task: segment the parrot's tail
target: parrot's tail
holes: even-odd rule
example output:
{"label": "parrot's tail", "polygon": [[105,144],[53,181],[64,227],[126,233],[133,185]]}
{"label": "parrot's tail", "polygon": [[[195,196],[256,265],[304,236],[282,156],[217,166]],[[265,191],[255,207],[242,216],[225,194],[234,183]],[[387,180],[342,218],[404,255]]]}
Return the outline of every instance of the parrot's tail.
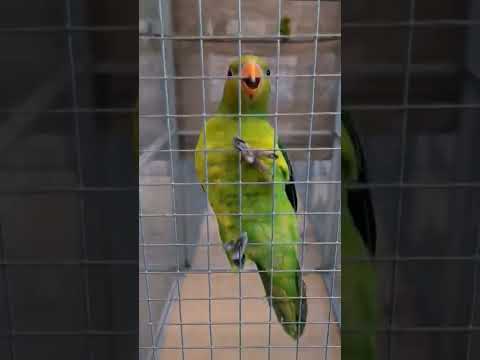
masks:
{"label": "parrot's tail", "polygon": [[[280,288],[278,284],[284,281],[279,281],[271,280],[272,273],[269,271],[266,272],[259,267],[258,268],[261,272],[259,273],[267,296],[270,298],[269,304],[273,307],[278,320],[287,334],[295,340],[302,336],[306,323],[307,315],[308,311],[306,286],[304,281],[300,279],[300,275],[299,271],[290,273],[287,272],[277,273],[272,276],[277,277],[293,276],[296,284],[295,289],[293,293],[284,288]],[[273,295],[271,298],[271,289]]]}

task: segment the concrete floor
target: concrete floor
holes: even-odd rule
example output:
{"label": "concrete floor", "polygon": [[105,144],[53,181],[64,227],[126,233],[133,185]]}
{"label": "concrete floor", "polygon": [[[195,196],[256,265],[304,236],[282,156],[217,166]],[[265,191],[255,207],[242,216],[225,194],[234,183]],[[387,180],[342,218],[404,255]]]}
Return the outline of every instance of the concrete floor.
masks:
{"label": "concrete floor", "polygon": [[[239,273],[216,273],[210,275],[211,293],[209,298],[231,298],[224,300],[211,300],[209,317],[209,300],[208,274],[189,273],[180,284],[181,301],[172,302],[166,324],[185,324],[181,325],[166,325],[161,340],[160,347],[182,347],[181,333],[183,333],[183,347],[210,347],[210,328],[208,324],[211,319],[211,342],[214,347],[228,347],[224,349],[213,349],[210,355],[210,349],[196,349],[184,350],[184,360],[239,360],[240,331],[239,320],[240,311],[239,294]],[[271,358],[277,360],[333,360],[340,359],[340,348],[309,348],[299,349],[299,357],[296,358],[296,348],[272,348],[268,357],[269,324],[251,324],[251,322],[268,322],[270,312],[266,299],[243,299],[241,303],[241,320],[248,323],[241,326],[242,351],[242,359],[253,360],[266,360]],[[323,346],[328,341],[329,346],[340,346],[340,334],[337,324],[307,324],[305,331],[299,342],[299,346]],[[336,321],[333,312],[329,313],[329,299],[310,299],[308,303],[308,321],[330,321]],[[241,277],[242,296],[253,297],[264,297],[264,290],[257,273],[243,273]],[[270,343],[273,346],[296,346],[296,342],[286,335],[272,312],[272,319]],[[309,274],[304,277],[307,287],[308,295],[316,297],[328,296],[323,280],[319,274]],[[229,268],[222,247],[211,247],[210,260],[212,267]],[[164,350],[158,352],[159,360],[182,360],[182,350]],[[197,251],[193,259],[192,268],[198,268],[207,264],[207,251]],[[216,232],[211,229],[212,243],[219,243]],[[184,300],[189,298],[201,299],[203,300]],[[246,267],[253,269],[253,264]],[[206,240],[206,235],[200,237]]]}

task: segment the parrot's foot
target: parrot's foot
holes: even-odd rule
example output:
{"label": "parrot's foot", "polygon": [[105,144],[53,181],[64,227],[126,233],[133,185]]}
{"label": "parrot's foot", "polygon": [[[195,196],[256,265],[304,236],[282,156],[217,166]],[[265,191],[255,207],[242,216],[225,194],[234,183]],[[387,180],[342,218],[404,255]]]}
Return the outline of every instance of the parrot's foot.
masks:
{"label": "parrot's foot", "polygon": [[233,141],[233,145],[241,154],[242,159],[247,163],[255,166],[261,171],[266,172],[267,170],[266,166],[258,159],[262,157],[266,157],[272,159],[277,159],[278,157],[274,151],[258,150],[251,150],[244,140],[243,140],[238,137],[234,137]]}
{"label": "parrot's foot", "polygon": [[235,242],[231,242],[224,245],[225,250],[229,253],[233,263],[240,269],[243,269],[245,262],[245,251],[248,244],[248,237],[245,231]]}

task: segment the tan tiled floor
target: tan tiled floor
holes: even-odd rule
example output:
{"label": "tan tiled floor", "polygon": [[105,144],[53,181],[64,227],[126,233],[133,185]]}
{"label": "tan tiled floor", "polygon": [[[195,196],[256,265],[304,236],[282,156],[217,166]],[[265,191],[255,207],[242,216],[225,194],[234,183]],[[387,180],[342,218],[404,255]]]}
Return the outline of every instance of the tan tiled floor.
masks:
{"label": "tan tiled floor", "polygon": [[[235,347],[224,349],[213,349],[213,360],[239,360],[240,329],[239,322],[240,311],[239,296],[239,273],[211,274],[210,278],[211,290],[210,298],[227,297],[232,299],[210,301],[210,319],[209,318],[209,297],[208,274],[187,274],[180,286],[182,302],[175,302],[171,307],[167,323],[184,325],[170,325],[166,326],[161,347],[182,347],[181,336],[183,332],[183,347],[210,347],[210,338],[209,319],[212,323],[211,330],[211,342],[214,347]],[[250,324],[254,322],[268,322],[270,311],[265,299],[243,299],[241,306],[241,320],[248,324],[242,324],[242,347],[242,359],[251,360],[268,360],[269,324]],[[307,324],[305,331],[299,342],[300,346],[317,346],[326,344],[328,332],[328,345],[340,345],[339,330],[337,324]],[[308,321],[328,322],[329,316],[329,299],[309,299],[308,304]],[[325,348],[305,348],[299,350],[298,360],[333,360],[340,359],[340,348],[329,348],[325,358]],[[242,296],[261,297],[265,295],[260,279],[256,273],[243,273],[241,281]],[[272,346],[295,346],[296,342],[286,335],[272,312],[272,320],[270,342]],[[320,275],[316,274],[304,275],[309,296],[319,297],[328,295]],[[272,348],[270,358],[276,360],[296,360],[296,349]],[[210,360],[210,349],[191,349],[184,351],[184,360]],[[217,252],[211,249],[211,265],[227,268],[228,266],[220,247]],[[182,350],[161,350],[158,355],[160,360],[182,360]],[[207,263],[205,253],[199,252],[194,256],[193,267],[203,266]],[[205,300],[184,300],[193,297]],[[336,321],[331,312],[330,321]],[[181,307],[181,322],[179,311]],[[210,231],[210,235],[217,232]]]}

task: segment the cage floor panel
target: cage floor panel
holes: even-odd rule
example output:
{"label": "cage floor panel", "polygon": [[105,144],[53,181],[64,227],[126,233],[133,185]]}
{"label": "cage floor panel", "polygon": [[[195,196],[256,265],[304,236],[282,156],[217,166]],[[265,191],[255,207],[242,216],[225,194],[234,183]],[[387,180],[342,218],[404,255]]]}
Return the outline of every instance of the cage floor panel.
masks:
{"label": "cage floor panel", "polygon": [[[171,305],[159,346],[167,348],[184,348],[183,355],[185,360],[233,360],[240,359],[239,349],[242,348],[242,359],[255,360],[266,360],[271,358],[277,360],[296,360],[296,342],[286,335],[277,320],[273,310],[271,316],[271,328],[269,329],[270,312],[260,279],[257,273],[241,273],[241,287],[239,273],[210,273],[210,280],[207,274],[188,273],[180,284],[181,301],[174,300]],[[335,346],[341,345],[339,329],[328,299],[308,299],[308,321],[317,323],[307,325],[304,333],[299,342],[300,347],[298,360],[333,360],[340,359],[340,349],[336,347],[325,349],[324,345]],[[304,278],[307,286],[308,297],[325,297],[329,296],[321,276],[317,274],[306,274]],[[182,360],[182,349],[169,350],[165,349],[158,352],[159,360]],[[227,267],[225,256],[221,251],[211,251],[210,262],[218,266]],[[206,253],[198,252],[194,256],[192,266],[196,267],[207,264]],[[240,290],[243,297],[240,305]],[[209,346],[213,347],[211,355]]]}

